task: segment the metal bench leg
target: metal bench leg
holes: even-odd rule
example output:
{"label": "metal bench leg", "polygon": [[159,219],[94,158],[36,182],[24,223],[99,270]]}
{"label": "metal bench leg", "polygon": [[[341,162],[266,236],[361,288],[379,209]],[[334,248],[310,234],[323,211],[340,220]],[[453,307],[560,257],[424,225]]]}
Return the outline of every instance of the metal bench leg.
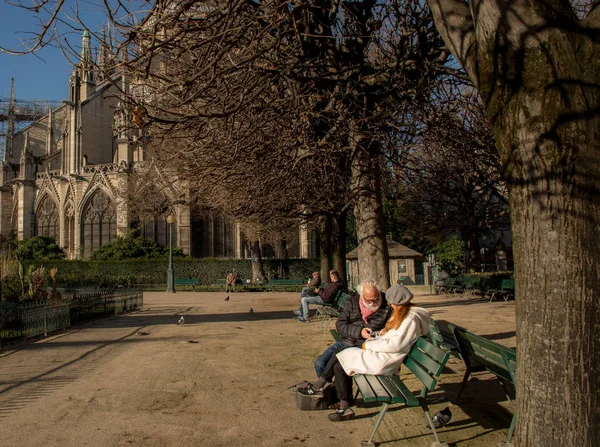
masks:
{"label": "metal bench leg", "polygon": [[435,440],[431,447],[448,447],[448,443],[441,443],[438,436],[431,417],[429,410],[425,408],[423,408],[423,410],[427,418],[428,423],[433,433]]}
{"label": "metal bench leg", "polygon": [[515,427],[516,423],[516,412],[513,416],[509,430],[507,438],[507,444],[510,443]]}
{"label": "metal bench leg", "polygon": [[508,402],[510,402],[512,401],[509,395],[508,390],[506,386],[506,383],[499,377],[497,377],[502,387],[505,394],[506,399],[507,397]]}
{"label": "metal bench leg", "polygon": [[514,414],[510,425],[506,442],[501,442],[496,445],[499,447],[513,447],[513,444],[510,442],[515,428],[516,422],[516,414]]}
{"label": "metal bench leg", "polygon": [[458,403],[468,381],[470,375],[470,371],[467,369],[465,372],[462,383],[461,382],[461,387],[458,394],[456,398],[456,403]]}
{"label": "metal bench leg", "polygon": [[364,447],[374,447],[375,445],[373,441],[375,435],[386,413],[388,408],[388,404],[384,403],[376,421],[372,432],[371,435],[367,441],[361,441],[361,446]]}

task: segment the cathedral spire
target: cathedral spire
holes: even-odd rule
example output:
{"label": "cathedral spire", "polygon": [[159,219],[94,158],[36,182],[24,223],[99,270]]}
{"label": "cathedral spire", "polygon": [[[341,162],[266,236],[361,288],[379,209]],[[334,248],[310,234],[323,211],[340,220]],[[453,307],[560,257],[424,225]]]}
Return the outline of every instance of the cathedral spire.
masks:
{"label": "cathedral spire", "polygon": [[15,128],[15,106],[14,83],[14,78],[11,78],[11,82],[10,97],[7,116],[8,120],[8,124],[6,140],[6,146],[4,154],[4,161],[7,161],[7,155],[9,159],[13,157],[14,136]]}
{"label": "cathedral spire", "polygon": [[80,76],[82,84],[81,100],[83,101],[89,97],[95,90],[95,85],[91,45],[91,40],[89,32],[85,30],[82,36],[81,50],[79,66]]}
{"label": "cathedral spire", "polygon": [[111,48],[107,40],[107,34],[106,29],[103,25],[101,33],[101,39],[100,46],[97,59],[98,75],[97,77],[99,81],[103,81],[110,78],[112,74],[112,67],[114,66],[114,62],[111,58]]}

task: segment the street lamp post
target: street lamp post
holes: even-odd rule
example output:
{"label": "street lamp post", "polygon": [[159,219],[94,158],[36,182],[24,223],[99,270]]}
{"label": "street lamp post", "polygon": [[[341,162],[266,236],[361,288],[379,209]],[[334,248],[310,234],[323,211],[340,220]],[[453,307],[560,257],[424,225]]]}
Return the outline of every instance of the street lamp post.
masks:
{"label": "street lamp post", "polygon": [[169,226],[169,262],[167,274],[167,288],[166,293],[175,293],[174,280],[174,274],[172,254],[172,239],[173,225],[175,222],[175,218],[172,214],[167,217],[167,222]]}

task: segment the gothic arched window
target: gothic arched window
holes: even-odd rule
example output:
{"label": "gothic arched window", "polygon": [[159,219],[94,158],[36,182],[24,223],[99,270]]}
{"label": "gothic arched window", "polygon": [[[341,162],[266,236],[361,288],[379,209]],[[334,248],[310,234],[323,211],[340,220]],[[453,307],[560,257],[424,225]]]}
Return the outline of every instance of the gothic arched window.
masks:
{"label": "gothic arched window", "polygon": [[[167,218],[170,212],[166,212],[161,215],[155,216],[149,215],[144,218],[141,227],[142,237],[147,240],[167,246],[169,245],[169,234],[170,230]],[[177,246],[177,225],[175,222],[172,229],[173,246]]]}
{"label": "gothic arched window", "polygon": [[57,239],[59,226],[59,218],[57,208],[55,202],[47,194],[41,201],[37,208],[35,215],[35,234],[38,235],[48,236]]}
{"label": "gothic arched window", "polygon": [[82,240],[84,257],[89,256],[92,252],[113,239],[116,235],[116,209],[114,204],[106,193],[99,189],[92,194],[84,209],[82,215],[82,228],[83,234]]}

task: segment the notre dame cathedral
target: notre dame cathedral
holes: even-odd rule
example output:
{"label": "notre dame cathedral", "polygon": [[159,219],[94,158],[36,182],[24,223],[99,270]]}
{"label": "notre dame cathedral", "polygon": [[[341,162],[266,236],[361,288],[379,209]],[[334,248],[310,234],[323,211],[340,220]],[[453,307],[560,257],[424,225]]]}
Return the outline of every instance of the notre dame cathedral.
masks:
{"label": "notre dame cathedral", "polygon": [[[20,239],[37,235],[53,236],[70,259],[85,258],[104,244],[134,228],[138,229],[144,238],[163,244],[168,244],[169,230],[166,216],[174,215],[173,244],[179,246],[185,254],[197,257],[246,258],[244,239],[239,224],[210,213],[194,218],[184,199],[188,193],[182,185],[170,183],[152,159],[147,159],[139,132],[127,125],[131,117],[126,98],[130,86],[126,75],[101,69],[106,61],[101,50],[95,65],[101,70],[95,71],[92,59],[91,40],[87,31],[83,34],[80,60],[69,81],[69,98],[61,105],[18,132],[11,131],[10,117],[4,157],[0,174],[0,232],[6,234],[12,229]],[[312,233],[300,227],[297,240],[288,244],[288,257],[315,257],[317,248]],[[150,198],[157,204],[133,208],[133,204]],[[275,255],[267,249],[266,257]]]}

